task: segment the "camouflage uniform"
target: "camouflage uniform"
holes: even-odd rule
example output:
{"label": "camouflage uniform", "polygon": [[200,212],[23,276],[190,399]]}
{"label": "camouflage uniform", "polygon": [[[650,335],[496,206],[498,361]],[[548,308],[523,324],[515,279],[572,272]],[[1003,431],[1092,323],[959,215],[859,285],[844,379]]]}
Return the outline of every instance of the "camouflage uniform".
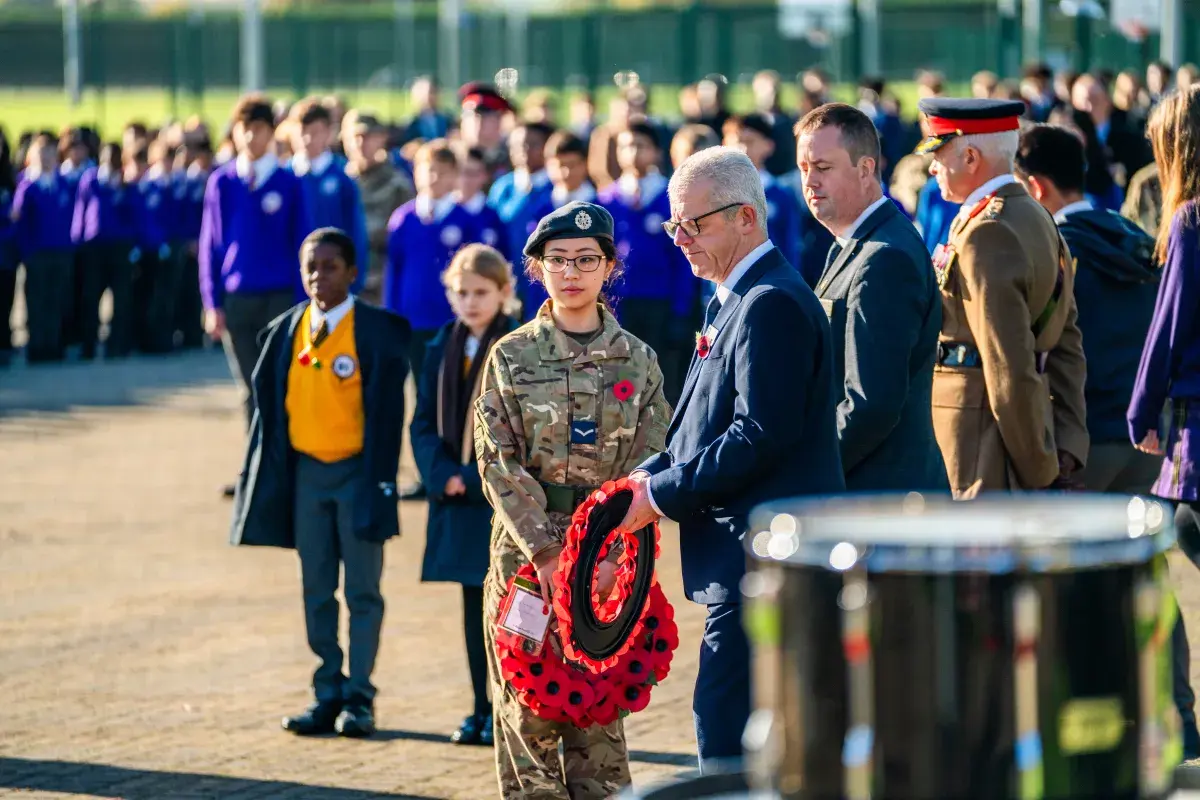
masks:
{"label": "camouflage uniform", "polygon": [[[582,730],[571,725],[548,722],[533,715],[500,678],[495,647],[495,621],[510,578],[539,553],[560,544],[573,507],[602,482],[626,475],[646,458],[663,450],[671,411],[662,393],[662,375],[654,351],[622,329],[612,315],[602,309],[602,332],[585,348],[557,328],[550,316],[548,300],[533,320],[497,342],[489,356],[482,393],[476,402],[474,438],[485,493],[494,509],[489,568],[484,587],[485,627],[494,710],[497,767],[502,797],[574,800],[609,797],[631,782],[622,722]],[[633,394],[620,401],[613,388],[626,380],[633,385]]]}
{"label": "camouflage uniform", "polygon": [[1125,200],[1121,209],[1121,215],[1139,225],[1153,238],[1158,235],[1161,219],[1162,201],[1162,189],[1158,169],[1156,163],[1151,163],[1136,172],[1130,180]]}

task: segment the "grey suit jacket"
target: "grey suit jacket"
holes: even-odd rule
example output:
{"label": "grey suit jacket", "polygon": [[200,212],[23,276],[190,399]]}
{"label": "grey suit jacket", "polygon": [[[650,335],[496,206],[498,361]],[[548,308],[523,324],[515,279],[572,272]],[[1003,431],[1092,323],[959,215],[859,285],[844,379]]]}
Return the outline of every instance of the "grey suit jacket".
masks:
{"label": "grey suit jacket", "polygon": [[942,318],[941,297],[928,252],[913,226],[889,200],[870,214],[818,281],[816,293],[830,319],[835,359],[835,380],[844,391],[836,412],[842,460],[848,491],[950,491],[944,463],[935,438],[932,419],[932,379]]}

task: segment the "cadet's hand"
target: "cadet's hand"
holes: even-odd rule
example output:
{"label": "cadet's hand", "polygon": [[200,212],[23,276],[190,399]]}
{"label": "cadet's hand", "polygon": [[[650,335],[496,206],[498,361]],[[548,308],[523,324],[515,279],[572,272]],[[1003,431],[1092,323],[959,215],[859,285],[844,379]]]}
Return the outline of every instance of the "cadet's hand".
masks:
{"label": "cadet's hand", "polygon": [[1142,442],[1134,446],[1140,451],[1154,455],[1163,455],[1164,453],[1158,437],[1157,430],[1151,430],[1146,435]]}
{"label": "cadet's hand", "polygon": [[629,480],[633,495],[632,503],[619,528],[626,531],[635,532],[656,521],[660,518],[649,501],[647,488],[650,477],[648,473],[639,471],[631,474]]}
{"label": "cadet's hand", "polygon": [[449,478],[445,485],[443,493],[446,496],[459,496],[466,494],[466,487],[463,480],[460,476],[456,475]]}
{"label": "cadet's hand", "polygon": [[534,560],[534,564],[543,599],[548,608],[551,604],[553,591],[552,576],[557,569],[562,547],[555,546],[538,554]]}
{"label": "cadet's hand", "polygon": [[222,309],[208,309],[205,313],[204,326],[206,333],[211,337],[213,341],[220,341],[226,329],[225,319],[225,315]]}

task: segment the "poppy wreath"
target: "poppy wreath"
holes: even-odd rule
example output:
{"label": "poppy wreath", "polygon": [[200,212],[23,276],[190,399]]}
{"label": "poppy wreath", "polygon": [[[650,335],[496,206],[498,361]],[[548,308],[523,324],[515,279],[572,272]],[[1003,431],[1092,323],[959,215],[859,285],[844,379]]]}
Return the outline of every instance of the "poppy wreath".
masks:
{"label": "poppy wreath", "polygon": [[[554,577],[554,612],[557,631],[536,656],[526,649],[497,643],[501,675],[517,693],[518,700],[540,718],[585,728],[593,724],[606,725],[648,706],[652,688],[667,677],[679,637],[674,612],[653,575],[653,562],[658,554],[658,527],[654,524],[635,534],[617,528],[633,498],[626,479],[607,482],[575,511]],[[597,564],[616,548],[620,546],[613,588],[603,601],[593,590]],[[517,575],[536,582],[536,573],[531,565],[524,565]],[[586,622],[587,631],[577,623]]]}

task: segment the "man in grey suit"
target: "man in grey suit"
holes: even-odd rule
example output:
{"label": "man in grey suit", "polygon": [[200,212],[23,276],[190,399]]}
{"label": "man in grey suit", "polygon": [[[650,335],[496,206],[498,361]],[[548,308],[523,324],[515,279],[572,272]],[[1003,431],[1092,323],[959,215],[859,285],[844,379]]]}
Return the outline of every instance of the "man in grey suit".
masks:
{"label": "man in grey suit", "polygon": [[880,177],[880,140],[872,121],[858,109],[844,104],[825,104],[806,115],[797,125],[798,149],[797,162],[803,179],[805,199],[815,218],[836,237],[815,291],[831,322],[837,384],[844,393],[836,411],[842,462],[848,491],[949,491],[947,473],[932,427],[932,381],[942,317],[940,290],[926,249],[916,229],[883,193]]}

